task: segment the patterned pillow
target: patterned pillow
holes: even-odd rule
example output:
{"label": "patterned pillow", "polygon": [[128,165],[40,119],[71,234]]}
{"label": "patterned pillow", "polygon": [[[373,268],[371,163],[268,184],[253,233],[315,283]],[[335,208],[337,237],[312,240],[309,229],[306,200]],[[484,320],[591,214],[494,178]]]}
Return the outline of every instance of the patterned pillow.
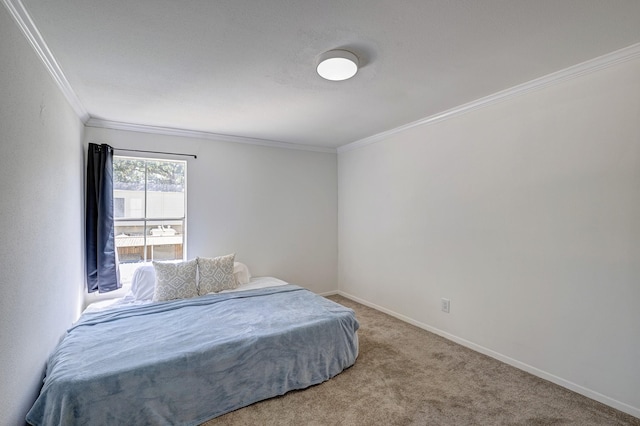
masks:
{"label": "patterned pillow", "polygon": [[234,289],[238,286],[234,274],[234,260],[235,254],[228,255],[214,258],[197,258],[199,278],[198,285],[198,291],[201,296],[209,293],[230,289]]}
{"label": "patterned pillow", "polygon": [[198,291],[196,278],[197,274],[197,259],[194,260],[176,263],[172,262],[158,262],[154,261],[153,264],[156,274],[156,283],[153,298],[153,302],[189,298],[198,296]]}

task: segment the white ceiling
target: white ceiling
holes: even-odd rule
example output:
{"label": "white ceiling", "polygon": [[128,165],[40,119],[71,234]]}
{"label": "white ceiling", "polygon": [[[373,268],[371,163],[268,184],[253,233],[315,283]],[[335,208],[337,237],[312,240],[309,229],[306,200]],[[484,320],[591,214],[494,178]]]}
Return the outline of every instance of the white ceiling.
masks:
{"label": "white ceiling", "polygon": [[[253,138],[333,149],[438,113],[602,55],[640,42],[640,0],[293,0],[204,0],[183,2],[171,0],[21,0],[84,109],[93,119]],[[355,78],[342,82],[326,82],[315,73],[315,61],[322,52],[338,48],[352,50],[363,64]]]}

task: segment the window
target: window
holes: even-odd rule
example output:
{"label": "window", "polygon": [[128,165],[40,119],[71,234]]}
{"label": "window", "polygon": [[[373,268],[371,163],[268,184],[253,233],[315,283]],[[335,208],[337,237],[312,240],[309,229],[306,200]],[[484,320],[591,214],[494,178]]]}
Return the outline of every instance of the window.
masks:
{"label": "window", "polygon": [[116,199],[114,196],[114,218],[120,218],[124,217],[124,201],[125,199],[120,197]]}
{"label": "window", "polygon": [[186,199],[186,161],[149,159],[115,156],[113,161],[115,242],[120,264],[121,283],[125,284],[129,283],[133,272],[140,262],[149,262],[153,260],[171,260],[184,258],[184,252],[186,221],[185,211]]}

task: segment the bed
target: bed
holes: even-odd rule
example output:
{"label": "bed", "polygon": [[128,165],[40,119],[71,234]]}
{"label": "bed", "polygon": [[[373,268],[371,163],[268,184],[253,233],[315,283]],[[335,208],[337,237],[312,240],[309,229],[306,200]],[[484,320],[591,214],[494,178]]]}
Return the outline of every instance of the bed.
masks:
{"label": "bed", "polygon": [[326,381],[354,364],[358,354],[358,322],[353,311],[305,289],[274,278],[263,277],[246,280],[236,288],[185,299],[154,302],[130,295],[118,301],[90,306],[69,330],[48,361],[42,391],[25,419],[32,425],[115,424],[166,424],[195,425],[255,402]]}

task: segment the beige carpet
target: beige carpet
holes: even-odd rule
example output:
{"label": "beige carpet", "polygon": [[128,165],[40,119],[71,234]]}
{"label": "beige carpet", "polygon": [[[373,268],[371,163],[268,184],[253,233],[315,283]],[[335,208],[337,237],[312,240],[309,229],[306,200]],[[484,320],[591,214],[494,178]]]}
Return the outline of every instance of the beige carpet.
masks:
{"label": "beige carpet", "polygon": [[382,313],[339,296],[330,296],[332,300],[354,309],[361,324],[359,332],[360,353],[355,365],[327,382],[304,390],[291,392],[283,396],[260,402],[209,421],[206,426],[221,425],[640,425],[640,420],[466,348]]}

